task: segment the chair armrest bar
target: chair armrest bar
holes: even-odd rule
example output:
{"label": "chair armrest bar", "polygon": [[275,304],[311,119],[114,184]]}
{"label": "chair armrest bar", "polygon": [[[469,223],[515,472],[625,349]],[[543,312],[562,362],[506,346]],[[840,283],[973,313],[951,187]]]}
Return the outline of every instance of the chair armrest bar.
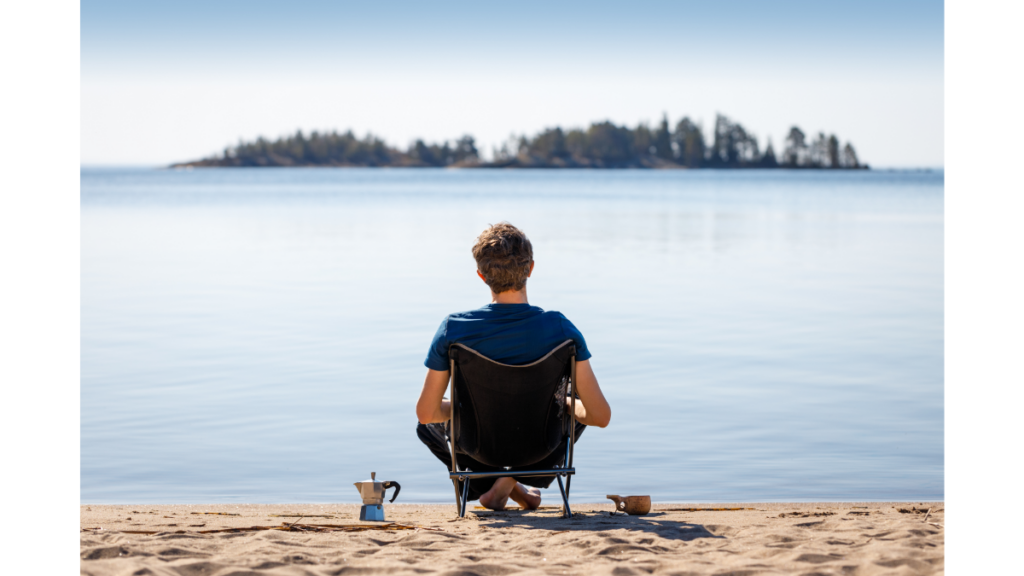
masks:
{"label": "chair armrest bar", "polygon": [[451,472],[449,477],[454,478],[464,477],[469,479],[478,478],[511,477],[521,477],[540,476],[561,475],[566,474],[571,475],[575,473],[574,468],[560,468],[556,469],[519,471],[506,470],[490,472]]}

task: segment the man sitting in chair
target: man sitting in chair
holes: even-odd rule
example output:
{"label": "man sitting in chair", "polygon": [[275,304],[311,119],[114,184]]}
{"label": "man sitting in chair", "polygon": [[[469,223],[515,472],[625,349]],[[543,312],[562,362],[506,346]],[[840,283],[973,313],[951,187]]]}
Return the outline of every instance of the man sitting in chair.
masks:
{"label": "man sitting in chair", "polygon": [[[560,312],[544,310],[527,302],[526,282],[534,268],[532,245],[524,233],[506,221],[490,227],[479,236],[472,250],[477,266],[477,275],[490,287],[492,302],[479,309],[449,315],[441,324],[432,341],[425,363],[428,370],[416,410],[419,423],[416,433],[437,458],[451,469],[451,456],[445,437],[445,423],[451,416],[451,404],[444,396],[449,383],[449,346],[460,343],[497,362],[514,365],[526,364],[537,360],[568,339],[573,340],[576,350],[576,392],[575,415],[577,422],[575,438],[588,426],[607,427],[612,412],[601,390],[589,362],[591,354],[582,335]],[[536,509],[541,503],[540,488],[548,488],[554,476],[525,477],[518,483],[514,477],[478,478],[470,481],[468,500],[479,500],[482,505],[493,510],[502,510],[510,498],[526,509]],[[558,450],[534,466],[541,469],[550,469],[561,463],[563,453]],[[464,454],[457,454],[460,467],[480,471],[488,468]]]}

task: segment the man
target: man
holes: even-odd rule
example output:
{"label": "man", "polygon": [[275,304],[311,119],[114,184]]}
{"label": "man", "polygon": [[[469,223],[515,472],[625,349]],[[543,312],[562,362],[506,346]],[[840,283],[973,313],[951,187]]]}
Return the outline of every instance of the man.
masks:
{"label": "man", "polygon": [[[450,471],[451,458],[444,434],[444,423],[450,418],[451,406],[444,396],[449,380],[449,345],[459,342],[498,362],[515,365],[533,362],[567,339],[574,340],[577,356],[575,417],[581,425],[576,427],[576,440],[587,426],[606,427],[610,421],[611,410],[601,390],[589,362],[591,354],[581,333],[559,312],[543,310],[528,303],[526,283],[534,268],[532,245],[524,233],[505,221],[487,229],[478,238],[472,252],[477,264],[477,275],[490,287],[492,302],[482,308],[449,315],[441,324],[434,337],[424,364],[428,370],[416,409],[419,423],[416,434]],[[502,510],[510,498],[526,509],[536,509],[541,503],[540,488],[547,488],[555,477],[544,477],[477,479],[470,481],[469,500],[479,499],[482,505],[493,510]],[[476,471],[494,470],[463,454],[457,454],[460,466]],[[537,464],[536,468],[551,468],[562,460],[564,447]]]}

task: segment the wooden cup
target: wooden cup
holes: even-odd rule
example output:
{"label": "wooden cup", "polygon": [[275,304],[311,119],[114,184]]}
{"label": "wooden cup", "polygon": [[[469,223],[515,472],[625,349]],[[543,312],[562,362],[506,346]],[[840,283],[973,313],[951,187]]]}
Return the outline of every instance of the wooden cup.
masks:
{"label": "wooden cup", "polygon": [[650,496],[629,496],[621,497],[617,495],[607,495],[606,498],[613,500],[616,505],[616,510],[620,512],[624,512],[630,515],[645,515],[650,512],[651,506],[651,500]]}

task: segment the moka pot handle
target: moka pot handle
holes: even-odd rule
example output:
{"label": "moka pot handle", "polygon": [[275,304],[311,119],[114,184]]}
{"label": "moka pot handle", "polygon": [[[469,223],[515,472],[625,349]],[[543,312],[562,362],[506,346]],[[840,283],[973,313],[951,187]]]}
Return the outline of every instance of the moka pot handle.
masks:
{"label": "moka pot handle", "polygon": [[384,481],[383,484],[383,490],[385,498],[386,496],[386,490],[394,486],[395,490],[389,503],[393,503],[397,497],[399,493],[401,488],[399,483],[394,481]]}

